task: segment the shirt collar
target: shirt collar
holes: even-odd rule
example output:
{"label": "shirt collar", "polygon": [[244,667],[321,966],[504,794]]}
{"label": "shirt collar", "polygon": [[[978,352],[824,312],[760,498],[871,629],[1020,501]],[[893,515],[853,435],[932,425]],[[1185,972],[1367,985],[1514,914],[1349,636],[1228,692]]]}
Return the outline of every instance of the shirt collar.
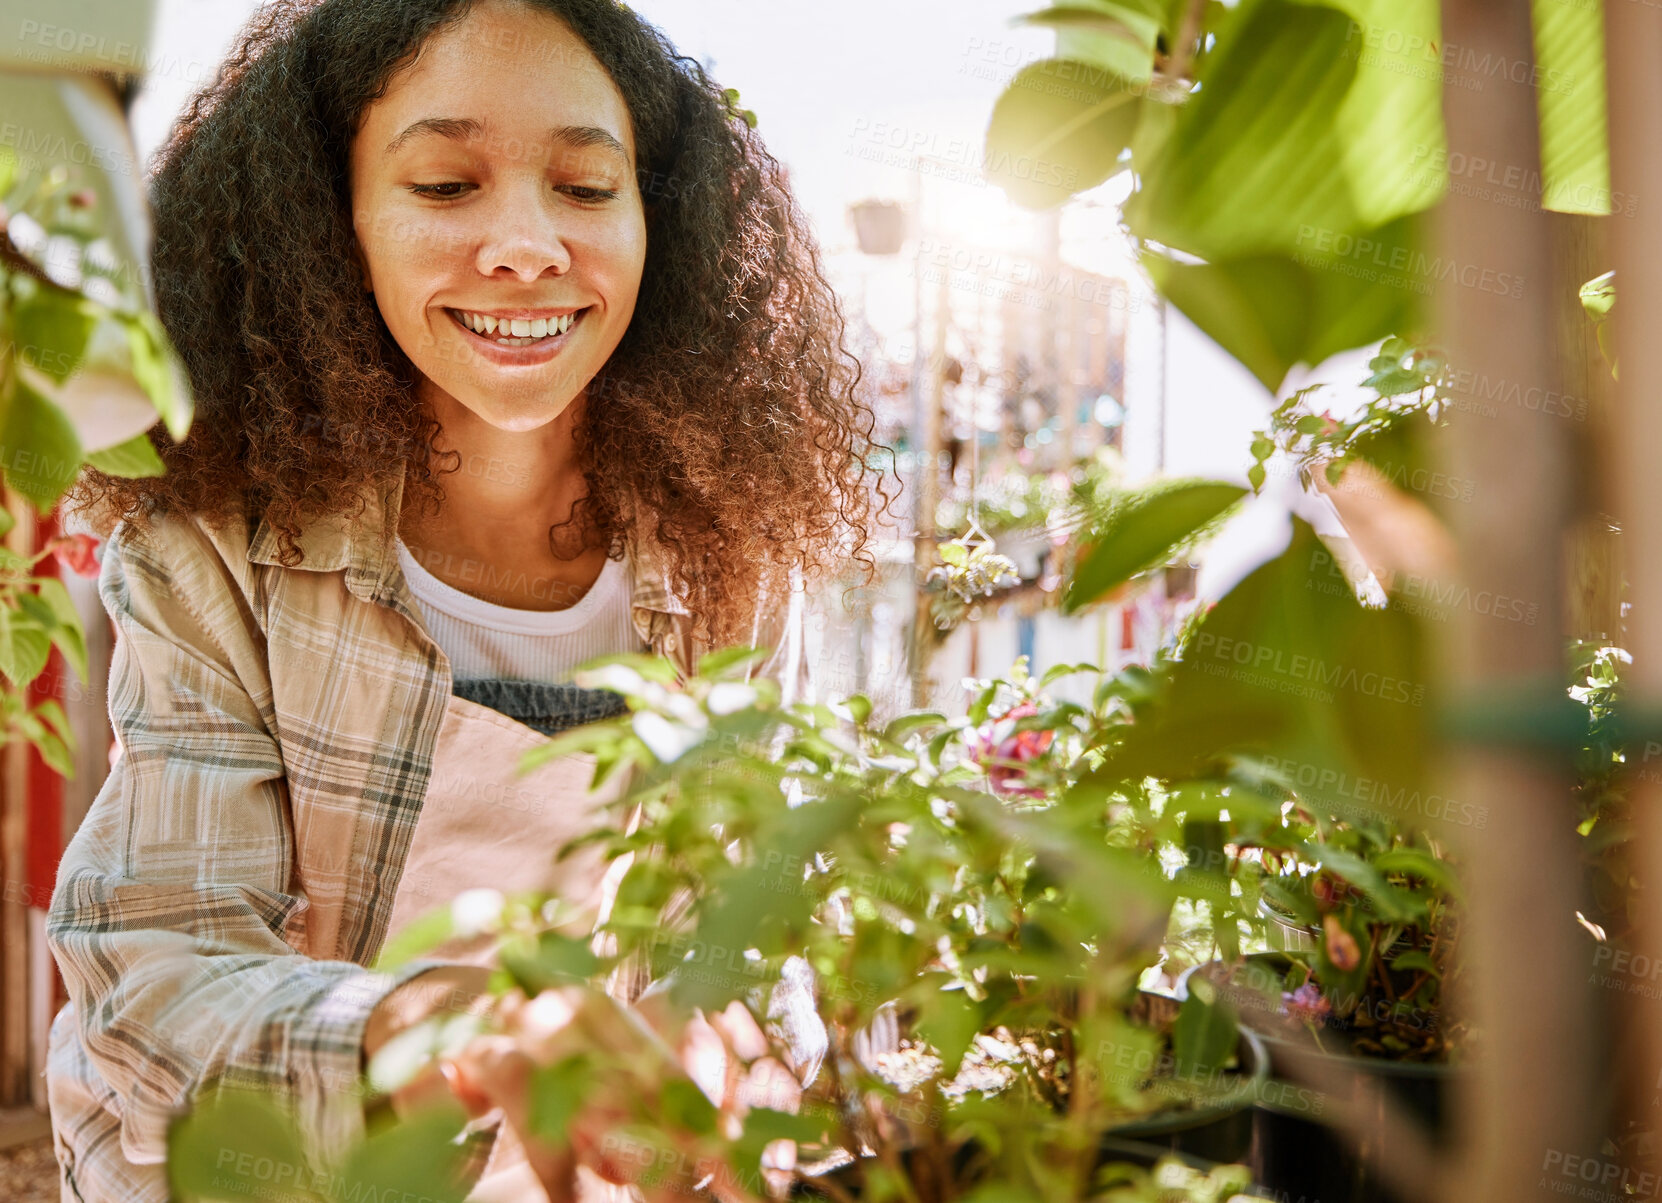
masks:
{"label": "shirt collar", "polygon": [[[295,542],[304,559],[295,568],[323,572],[346,570],[348,588],[357,596],[384,603],[403,576],[393,546],[404,485],[402,465],[397,472],[376,477],[360,488],[361,510],[350,505],[314,519],[296,537]],[[674,588],[662,548],[646,539],[633,549],[634,585],[631,601],[633,608],[680,615],[691,613]],[[252,563],[280,566],[280,545],[277,531],[262,517],[251,537],[246,558]]]}

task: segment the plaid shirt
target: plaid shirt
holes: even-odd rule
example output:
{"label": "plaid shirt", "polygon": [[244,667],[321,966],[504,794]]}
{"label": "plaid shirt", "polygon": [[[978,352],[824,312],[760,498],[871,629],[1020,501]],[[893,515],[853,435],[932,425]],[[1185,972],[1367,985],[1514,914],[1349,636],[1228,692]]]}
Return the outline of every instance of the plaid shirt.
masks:
{"label": "plaid shirt", "polygon": [[[364,1132],[361,1038],[370,1012],[394,987],[439,963],[420,960],[389,974],[368,970],[380,948],[427,784],[435,743],[452,687],[450,664],[425,630],[393,551],[402,475],[364,490],[365,510],[318,521],[299,537],[303,566],[283,568],[272,528],[164,517],[148,533],[122,522],[105,550],[98,591],[118,631],[109,681],[109,711],[121,752],[61,862],[46,929],[71,999],[54,1021],[47,1076],[56,1146],[65,1181],[85,1203],[165,1203],[166,1128],[209,1083],[253,1085],[290,1100],[319,1171]],[[631,616],[643,643],[688,671],[703,650],[653,548],[637,552]],[[759,604],[751,642],[776,649],[756,671],[779,680],[785,699],[813,696],[800,586],[783,603]]]}

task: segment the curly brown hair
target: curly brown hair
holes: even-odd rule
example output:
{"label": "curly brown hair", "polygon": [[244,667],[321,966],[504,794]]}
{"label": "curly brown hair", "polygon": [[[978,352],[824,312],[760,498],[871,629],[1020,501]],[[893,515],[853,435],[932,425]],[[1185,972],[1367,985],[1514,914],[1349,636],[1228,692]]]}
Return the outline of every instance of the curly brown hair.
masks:
{"label": "curly brown hair", "polygon": [[[614,559],[643,537],[657,541],[705,638],[733,643],[745,632],[759,589],[775,592],[794,563],[812,579],[855,559],[870,573],[872,411],[859,399],[860,365],[843,345],[844,320],[784,171],[706,72],[617,0],[516,0],[562,19],[610,73],[633,118],[649,245],[636,313],[618,348],[592,384],[575,436],[588,490],[568,520],[549,530],[554,554],[568,559],[603,544]],[[197,403],[189,437],[175,445],[159,427],[149,434],[168,470],[164,477],[123,480],[89,468],[70,499],[106,531],[123,517],[143,525],[155,511],[182,510],[216,524],[234,516],[271,523],[288,565],[302,562],[295,538],[318,515],[348,507],[362,486],[404,461],[407,504],[438,504],[447,467],[432,443],[439,426],[415,399],[415,370],[389,333],[364,282],[352,224],[347,153],[364,112],[435,32],[461,19],[476,0],[274,0],[255,16],[214,82],[196,95],[160,154],[153,181],[154,273],[160,315],[183,360]]]}

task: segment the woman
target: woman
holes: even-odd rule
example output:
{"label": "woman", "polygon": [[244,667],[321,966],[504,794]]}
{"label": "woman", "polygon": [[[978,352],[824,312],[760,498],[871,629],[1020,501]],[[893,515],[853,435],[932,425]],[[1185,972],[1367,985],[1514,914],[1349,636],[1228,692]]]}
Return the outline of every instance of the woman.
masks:
{"label": "woman", "polygon": [[[801,589],[843,557],[865,554],[867,411],[852,397],[858,369],[840,349],[842,321],[778,166],[701,71],[615,0],[279,0],[259,13],[217,81],[195,99],[162,154],[153,187],[158,304],[195,388],[198,417],[183,445],[156,440],[168,474],[131,482],[89,473],[76,498],[111,531],[99,589],[118,631],[109,695],[121,756],[64,858],[49,917],[49,938],[72,998],[53,1025],[48,1083],[66,1200],[165,1200],[165,1125],[210,1082],[250,1083],[289,1096],[321,1163],[363,1131],[365,1100],[354,1090],[367,1053],[436,1006],[471,1006],[486,978],[475,948],[383,975],[365,969],[402,920],[470,885],[515,888],[546,882],[554,843],[580,829],[588,765],[574,757],[527,784],[511,768],[546,733],[614,711],[615,697],[571,685],[571,666],[603,652],[654,649],[689,671],[704,648],[743,642],[775,649],[761,666],[790,696],[806,689]],[[470,1104],[524,1114],[513,1097],[452,1076]],[[592,863],[555,883],[574,902],[604,893]]]}

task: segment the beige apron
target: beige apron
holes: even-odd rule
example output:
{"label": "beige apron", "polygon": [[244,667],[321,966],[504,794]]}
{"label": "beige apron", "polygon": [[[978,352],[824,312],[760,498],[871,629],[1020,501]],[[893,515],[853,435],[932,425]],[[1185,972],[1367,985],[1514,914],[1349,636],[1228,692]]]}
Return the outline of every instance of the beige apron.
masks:
{"label": "beige apron", "polygon": [[[604,818],[597,809],[620,796],[622,773],[592,795],[587,791],[595,763],[592,754],[562,756],[521,777],[516,768],[522,755],[549,739],[527,725],[471,700],[451,695],[436,744],[432,773],[393,906],[388,934],[393,934],[418,915],[470,889],[489,888],[505,892],[543,888],[598,915],[627,863],[619,860],[607,874],[603,850],[595,845],[556,865],[553,856],[560,845],[597,825]],[[520,1143],[506,1127],[501,1127],[482,1177],[468,1197],[468,1203],[548,1203],[548,1197],[527,1165]],[[469,964],[489,964],[490,938],[455,939],[424,956]],[[583,1203],[640,1199],[631,1188],[613,1187],[583,1170]]]}

